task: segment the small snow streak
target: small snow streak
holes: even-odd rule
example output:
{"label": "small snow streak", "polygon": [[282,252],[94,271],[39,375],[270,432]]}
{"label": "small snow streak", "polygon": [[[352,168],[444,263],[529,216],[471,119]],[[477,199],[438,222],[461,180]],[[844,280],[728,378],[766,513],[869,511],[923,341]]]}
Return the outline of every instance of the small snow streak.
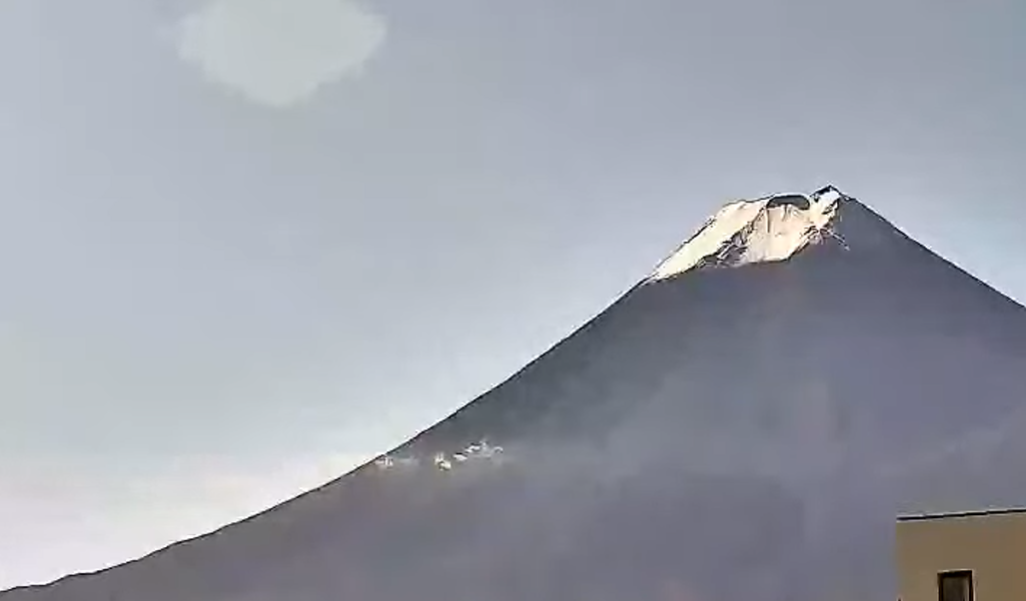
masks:
{"label": "small snow streak", "polygon": [[[430,463],[436,469],[443,471],[450,471],[457,465],[475,461],[486,460],[493,462],[501,461],[504,453],[503,447],[491,445],[486,441],[472,444],[459,451],[450,453],[442,452],[435,453]],[[388,454],[377,458],[374,463],[378,469],[387,470],[398,468],[414,468],[421,465],[421,461],[415,456],[396,457]]]}
{"label": "small snow streak", "polygon": [[180,23],[177,39],[179,57],[200,68],[208,79],[234,90],[256,103],[277,108],[292,106],[311,97],[324,85],[340,78],[359,74],[363,66],[383,44],[386,34],[384,19],[349,0],[215,0],[189,16]]}

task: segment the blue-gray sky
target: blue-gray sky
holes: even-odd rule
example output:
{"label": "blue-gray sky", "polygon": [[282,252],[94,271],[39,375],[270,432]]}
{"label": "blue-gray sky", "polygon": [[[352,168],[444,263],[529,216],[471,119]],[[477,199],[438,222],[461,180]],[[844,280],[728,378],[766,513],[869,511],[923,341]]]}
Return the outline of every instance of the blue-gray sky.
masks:
{"label": "blue-gray sky", "polygon": [[727,199],[779,191],[807,191],[829,182],[862,199],[924,243],[1020,301],[1026,300],[1026,195],[1026,41],[1026,10],[1013,0],[716,0],[551,1],[443,0],[6,0],[0,4],[0,530],[0,588],[108,565],[258,510],[318,483],[399,441],[493,385],[598,311],[638,279]]}

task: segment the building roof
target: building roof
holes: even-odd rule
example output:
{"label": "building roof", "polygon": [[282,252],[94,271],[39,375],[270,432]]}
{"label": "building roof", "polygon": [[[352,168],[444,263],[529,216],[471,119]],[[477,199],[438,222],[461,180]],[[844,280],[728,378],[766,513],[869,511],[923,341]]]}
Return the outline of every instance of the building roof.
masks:
{"label": "building roof", "polygon": [[900,515],[897,519],[899,522],[916,521],[956,518],[978,517],[998,515],[1017,514],[1026,514],[1026,507],[1011,507],[1009,508],[992,508],[966,511],[933,513],[913,514]]}

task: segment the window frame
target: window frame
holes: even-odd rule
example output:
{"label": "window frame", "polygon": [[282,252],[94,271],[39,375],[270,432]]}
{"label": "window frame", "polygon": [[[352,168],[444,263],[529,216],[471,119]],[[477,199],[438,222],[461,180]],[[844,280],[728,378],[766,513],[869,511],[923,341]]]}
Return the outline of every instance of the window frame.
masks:
{"label": "window frame", "polygon": [[958,570],[951,570],[939,572],[937,576],[938,601],[951,601],[944,598],[944,584],[947,579],[959,579],[965,581],[968,586],[968,595],[965,601],[974,601],[975,597],[975,586],[973,569],[960,569]]}

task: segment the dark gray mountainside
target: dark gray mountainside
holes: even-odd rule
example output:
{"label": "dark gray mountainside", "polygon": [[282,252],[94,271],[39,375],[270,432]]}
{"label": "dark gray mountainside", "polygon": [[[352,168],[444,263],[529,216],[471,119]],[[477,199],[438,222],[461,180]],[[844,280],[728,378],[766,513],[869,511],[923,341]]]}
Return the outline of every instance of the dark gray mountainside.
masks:
{"label": "dark gray mountainside", "polygon": [[811,214],[822,195],[780,197],[734,207],[759,217],[733,223],[738,212],[719,214],[703,231],[726,228],[722,243],[704,254],[697,235],[689,244],[703,259],[678,273],[646,279],[581,329],[508,380],[394,451],[327,485],[254,517],[109,570],[0,594],[5,601],[893,601],[892,528],[896,512],[1010,504],[1026,498],[1021,434],[1026,430],[1026,310],[917,244],[856,200],[841,195],[827,213]]}

